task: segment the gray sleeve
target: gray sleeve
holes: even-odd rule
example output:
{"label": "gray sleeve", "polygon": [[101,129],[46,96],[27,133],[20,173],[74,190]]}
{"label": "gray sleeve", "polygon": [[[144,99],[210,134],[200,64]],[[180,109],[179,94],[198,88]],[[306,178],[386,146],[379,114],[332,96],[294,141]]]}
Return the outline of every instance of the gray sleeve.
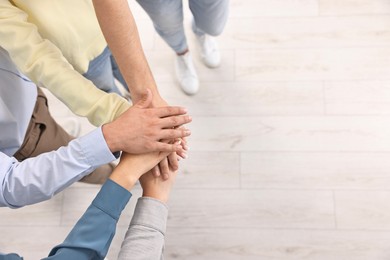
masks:
{"label": "gray sleeve", "polygon": [[168,207],[163,203],[155,199],[146,197],[139,198],[128,230],[123,241],[119,255],[118,260],[139,260],[143,259],[147,260],[154,259],[163,259],[163,254],[167,219],[168,215]]}

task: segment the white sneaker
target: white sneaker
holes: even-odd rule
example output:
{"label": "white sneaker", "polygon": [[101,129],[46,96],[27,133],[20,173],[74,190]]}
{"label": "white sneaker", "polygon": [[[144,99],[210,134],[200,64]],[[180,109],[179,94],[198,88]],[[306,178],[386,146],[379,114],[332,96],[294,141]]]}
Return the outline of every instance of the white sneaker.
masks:
{"label": "white sneaker", "polygon": [[200,46],[201,56],[203,62],[207,67],[214,68],[220,66],[221,61],[221,57],[217,42],[216,41],[212,36],[205,34],[201,36],[196,35],[196,37]]}
{"label": "white sneaker", "polygon": [[185,53],[187,54],[181,55],[176,55],[175,64],[175,72],[180,85],[180,86],[185,93],[189,95],[193,95],[197,93],[199,90],[199,81],[191,56],[189,52]]}
{"label": "white sneaker", "polygon": [[78,119],[77,118],[71,117],[63,117],[61,118],[57,118],[57,121],[60,126],[70,135],[74,137],[78,137],[80,135],[81,129],[81,125]]}

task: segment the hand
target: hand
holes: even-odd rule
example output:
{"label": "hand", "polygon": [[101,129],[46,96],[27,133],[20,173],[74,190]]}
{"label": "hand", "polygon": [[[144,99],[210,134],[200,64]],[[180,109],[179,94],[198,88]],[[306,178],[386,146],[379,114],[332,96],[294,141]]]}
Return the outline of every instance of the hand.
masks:
{"label": "hand", "polygon": [[143,189],[143,197],[149,197],[162,201],[163,203],[167,203],[169,196],[171,190],[177,174],[177,171],[170,171],[169,174],[170,178],[167,180],[163,180],[162,176],[158,177],[154,177],[151,171],[141,176],[140,181],[140,183]]}
{"label": "hand", "polygon": [[166,157],[169,153],[160,152],[156,152],[136,155],[123,152],[120,159],[119,163],[109,178],[123,187],[129,190],[133,187],[136,182],[143,174],[147,172],[158,163],[162,158]]}
{"label": "hand", "polygon": [[103,126],[102,130],[108,146],[112,152],[123,151],[134,154],[148,153],[157,151],[166,152],[180,152],[183,148],[179,145],[164,143],[160,141],[165,139],[174,140],[188,136],[192,133],[186,128],[175,129],[175,127],[181,126],[192,121],[191,117],[185,114],[188,112],[182,107],[167,107],[150,108],[152,97],[151,91],[147,89],[147,92],[142,99],[124,113],[116,120]]}
{"label": "hand", "polygon": [[[186,137],[181,137],[181,149],[179,149],[175,152],[170,153],[168,157],[163,159],[159,164],[159,165],[153,168],[152,171],[153,175],[156,177],[162,176],[165,180],[169,178],[169,172],[170,170],[177,171],[179,167],[179,162],[180,158],[184,159],[187,158],[187,154],[188,148]],[[164,100],[158,95],[154,95],[154,99],[152,102],[152,106],[157,107],[163,107],[168,106],[168,103]],[[161,142],[168,143],[172,143],[176,141],[177,140],[161,140]],[[184,128],[181,126],[177,128],[179,129]]]}

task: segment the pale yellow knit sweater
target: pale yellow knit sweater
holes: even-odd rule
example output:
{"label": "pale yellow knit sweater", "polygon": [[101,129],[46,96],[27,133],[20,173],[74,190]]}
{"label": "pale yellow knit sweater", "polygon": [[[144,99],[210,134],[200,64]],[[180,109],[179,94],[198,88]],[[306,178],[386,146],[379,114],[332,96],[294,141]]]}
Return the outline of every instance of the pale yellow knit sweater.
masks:
{"label": "pale yellow knit sweater", "polygon": [[81,74],[87,72],[89,62],[101,53],[106,48],[106,43],[102,34],[95,15],[91,0],[0,0],[0,46],[7,50],[19,70],[40,86],[48,89],[61,100],[76,114],[87,117],[92,124],[99,125],[113,120],[131,106],[126,100],[115,94],[108,94],[96,88],[91,81],[84,78]]}

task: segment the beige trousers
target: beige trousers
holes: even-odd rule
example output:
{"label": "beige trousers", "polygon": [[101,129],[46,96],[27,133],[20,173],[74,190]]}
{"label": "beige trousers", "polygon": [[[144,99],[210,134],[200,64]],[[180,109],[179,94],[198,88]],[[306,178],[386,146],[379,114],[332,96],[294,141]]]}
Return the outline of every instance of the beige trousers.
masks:
{"label": "beige trousers", "polygon": [[[49,112],[47,99],[42,90],[38,88],[38,95],[36,103],[23,143],[18,151],[13,156],[20,161],[22,161],[28,158],[35,157],[43,153],[56,150],[62,146],[66,146],[74,137],[70,136],[54,119]],[[114,167],[112,163],[98,167],[95,171],[81,179],[80,181],[95,184],[100,184],[104,183],[111,173]]]}

